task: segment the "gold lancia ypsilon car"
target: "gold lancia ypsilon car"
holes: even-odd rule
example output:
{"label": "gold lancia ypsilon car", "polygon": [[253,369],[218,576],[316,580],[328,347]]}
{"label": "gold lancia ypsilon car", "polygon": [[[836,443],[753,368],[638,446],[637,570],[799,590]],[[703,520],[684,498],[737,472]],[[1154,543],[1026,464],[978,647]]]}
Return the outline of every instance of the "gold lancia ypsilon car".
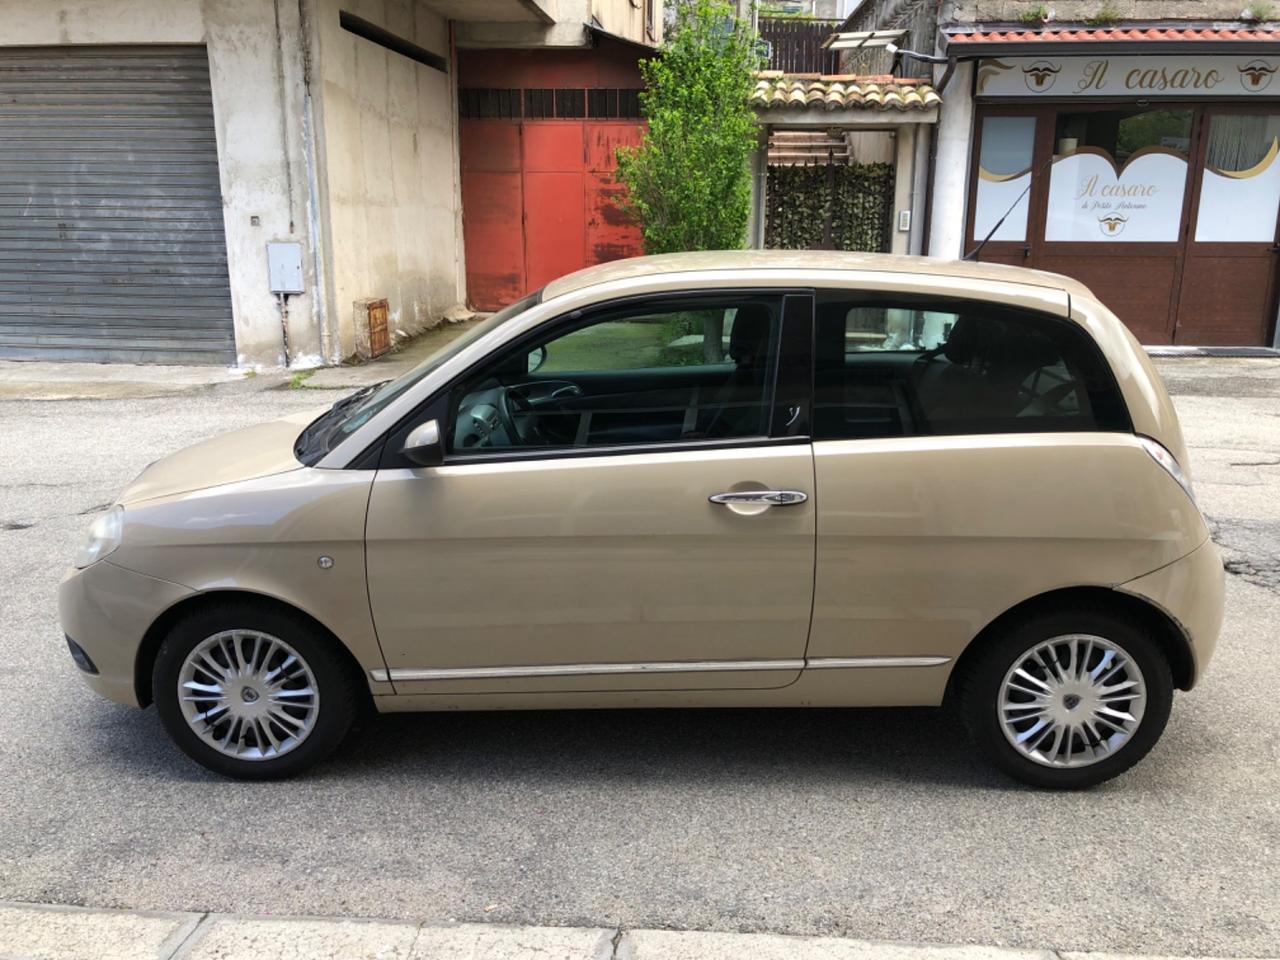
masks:
{"label": "gold lancia ypsilon car", "polygon": [[956,704],[977,746],[1005,773],[1041,787],[1087,787],[1123,772],[1150,751],[1167,724],[1174,689],[1191,689],[1209,662],[1223,617],[1223,567],[1193,496],[1184,444],[1171,402],[1146,355],[1123,324],[1076,281],[1006,266],[837,253],[721,252],[639,258],[592,268],[560,279],[486,320],[398,379],[353,393],[322,412],[271,422],[200,443],[149,466],[95,522],[60,590],[60,617],[73,657],[91,688],[126,705],[154,704],[177,745],[204,766],[238,778],[275,778],[301,772],[336,748],[359,711],[670,707],[848,707]]}

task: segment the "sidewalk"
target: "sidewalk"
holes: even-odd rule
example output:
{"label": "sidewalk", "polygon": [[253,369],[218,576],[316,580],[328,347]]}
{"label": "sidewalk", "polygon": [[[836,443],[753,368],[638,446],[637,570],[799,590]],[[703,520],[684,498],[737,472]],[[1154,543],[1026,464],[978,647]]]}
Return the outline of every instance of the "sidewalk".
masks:
{"label": "sidewalk", "polygon": [[285,960],[1122,960],[1118,955],[1013,949],[980,945],[941,946],[882,943],[839,938],[602,928],[567,928],[463,924],[436,925],[357,919],[309,918],[268,918],[237,915],[111,910],[0,902],[0,960]]}
{"label": "sidewalk", "polygon": [[370,383],[398,377],[435,351],[479,322],[480,317],[472,321],[444,324],[417,337],[377,360],[362,364],[314,368],[259,370],[214,366],[187,366],[0,360],[0,400],[139,399],[171,396],[211,389],[236,390],[251,393],[263,390],[289,388],[350,391]]}
{"label": "sidewalk", "polygon": [[[402,375],[445,344],[466,332],[487,315],[480,315],[469,321],[443,324],[399,345],[395,351],[373,361],[355,365],[294,369],[259,370],[210,366],[173,366],[0,360],[0,400],[141,399],[179,395],[213,389],[249,393],[275,389],[333,390],[347,392],[366,385]],[[1270,395],[1280,388],[1280,354],[1264,347],[1239,349],[1152,347],[1151,354],[1172,392],[1180,392],[1184,382],[1195,382],[1186,392],[1202,392],[1224,378],[1246,378],[1251,393]]]}

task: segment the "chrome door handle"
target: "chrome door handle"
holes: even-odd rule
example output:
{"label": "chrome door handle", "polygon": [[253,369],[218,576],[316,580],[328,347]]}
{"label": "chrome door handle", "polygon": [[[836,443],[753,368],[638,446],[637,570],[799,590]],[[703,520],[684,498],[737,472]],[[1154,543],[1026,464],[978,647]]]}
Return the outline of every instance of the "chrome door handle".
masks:
{"label": "chrome door handle", "polygon": [[741,491],[720,493],[709,496],[709,502],[717,504],[762,504],[783,506],[803,503],[808,499],[807,494],[801,491],[789,490],[758,490]]}

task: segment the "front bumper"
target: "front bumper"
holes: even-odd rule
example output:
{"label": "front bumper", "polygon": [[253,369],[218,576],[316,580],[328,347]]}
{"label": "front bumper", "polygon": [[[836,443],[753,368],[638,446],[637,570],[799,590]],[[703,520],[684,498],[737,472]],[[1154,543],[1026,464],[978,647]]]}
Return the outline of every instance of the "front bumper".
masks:
{"label": "front bumper", "polygon": [[1121,585],[1119,589],[1143,598],[1158,606],[1176,622],[1188,640],[1193,662],[1193,671],[1186,689],[1191,689],[1203,674],[1214,652],[1222,626],[1224,609],[1225,573],[1220,553],[1211,539],[1188,555],[1151,573]]}
{"label": "front bumper", "polygon": [[140,707],[135,682],[135,668],[139,647],[148,629],[165,610],[194,591],[184,586],[137,573],[115,565],[108,560],[101,560],[86,568],[68,570],[59,586],[58,599],[59,617],[65,635],[81,647],[97,669],[96,675],[80,670],[82,677],[93,690],[114,702]]}

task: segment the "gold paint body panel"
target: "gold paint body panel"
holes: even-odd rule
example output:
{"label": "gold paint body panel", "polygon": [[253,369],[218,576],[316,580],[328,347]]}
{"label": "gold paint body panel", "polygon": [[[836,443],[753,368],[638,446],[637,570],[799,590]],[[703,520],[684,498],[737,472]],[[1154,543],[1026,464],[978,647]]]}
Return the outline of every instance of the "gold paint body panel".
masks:
{"label": "gold paint body panel", "polygon": [[[1111,365],[1137,432],[1157,439],[1187,468],[1186,450],[1173,408],[1146,354],[1114,316],[1076,282],[1035,271],[909,258],[761,252],[645,258],[593,268],[549,285],[545,301],[450,358],[313,469],[294,460],[293,443],[310,416],[293,417],[197,444],[151,466],[125,490],[124,543],[106,560],[66,575],[59,594],[63,626],[103,669],[89,684],[110,698],[134,704],[133,664],[145,630],[176,602],[219,590],[270,596],[308,613],[340,639],[370,678],[403,669],[699,662],[695,671],[368,682],[380,710],[665,706],[921,705],[939,703],[955,660],[983,627],[1020,601],[1065,586],[1095,586],[1138,595],[1169,614],[1187,632],[1200,673],[1213,650],[1222,616],[1222,568],[1195,505],[1129,433],[1059,433],[757,444],[375,471],[345,468],[353,456],[451,378],[530,328],[605,300],[654,292],[754,287],[868,290],[974,297],[1069,317],[1088,331]],[[711,504],[708,495],[744,488],[802,490],[805,503],[751,509]],[[950,657],[943,665],[800,669],[805,658]],[[713,661],[777,661],[781,669],[705,669]]]}
{"label": "gold paint body panel", "polygon": [[[812,602],[815,521],[812,448],[801,444],[460,465],[418,470],[381,471],[373,486],[367,529],[370,598],[389,668],[496,666],[674,661],[803,659]],[[687,674],[394,682],[398,693],[535,690],[666,689],[689,686]],[[737,508],[708,503],[711,494],[743,488],[800,490],[811,500],[787,507]],[[701,675],[698,686],[766,687],[787,685],[799,672],[781,670]]]}

